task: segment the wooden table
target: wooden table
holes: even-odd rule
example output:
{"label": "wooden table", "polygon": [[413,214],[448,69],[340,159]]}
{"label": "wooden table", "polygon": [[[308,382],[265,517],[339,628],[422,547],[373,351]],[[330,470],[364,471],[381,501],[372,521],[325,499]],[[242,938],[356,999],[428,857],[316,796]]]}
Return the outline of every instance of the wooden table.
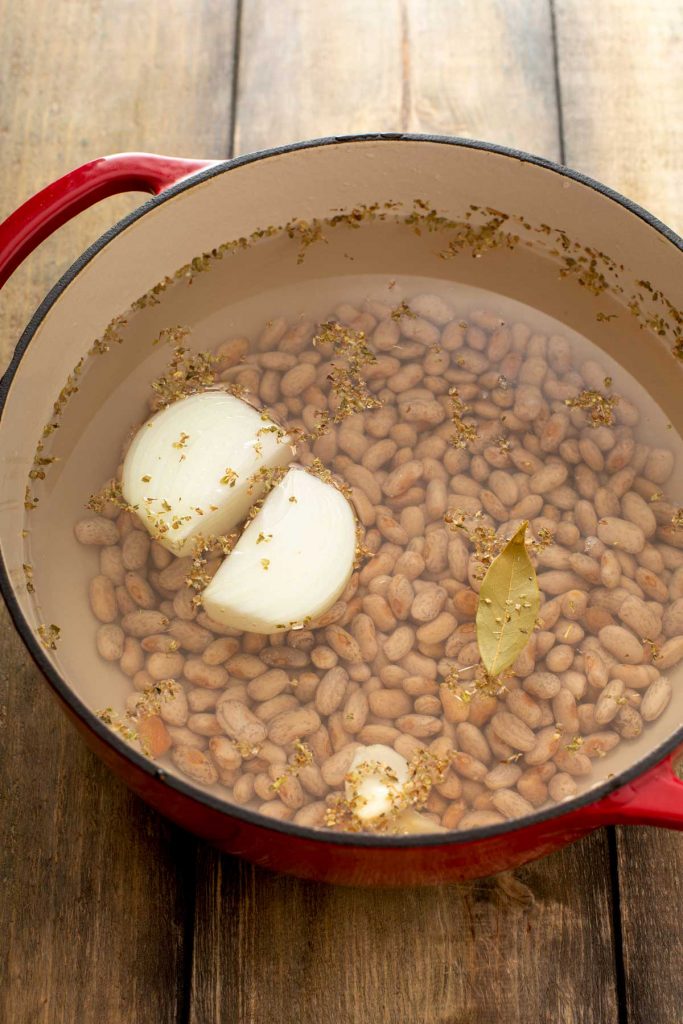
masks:
{"label": "wooden table", "polygon": [[[343,890],[276,876],[219,853],[166,823],[125,790],[86,750],[64,719],[5,616],[0,641],[0,759],[3,829],[1,857],[0,938],[4,963],[0,1019],[8,1024],[230,1024],[381,1024],[539,1024],[679,1024],[683,1019],[682,835],[647,829],[609,829],[516,873],[469,885],[397,892]],[[219,158],[303,138],[379,129],[446,133],[493,140],[566,162],[625,192],[681,231],[683,212],[676,171],[682,152],[683,0],[180,0],[56,0],[0,0],[0,215],[4,216],[41,185],[90,157],[125,149]],[[6,287],[0,305],[0,335],[6,359],[35,305],[74,257],[140,197],[103,202],[43,245]]]}

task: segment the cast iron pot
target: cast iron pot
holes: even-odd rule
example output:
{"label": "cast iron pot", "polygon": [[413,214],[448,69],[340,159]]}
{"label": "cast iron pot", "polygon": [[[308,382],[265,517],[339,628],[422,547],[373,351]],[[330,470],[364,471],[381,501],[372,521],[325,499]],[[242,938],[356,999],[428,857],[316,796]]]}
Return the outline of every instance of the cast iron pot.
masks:
{"label": "cast iron pot", "polygon": [[[46,296],[19,341],[0,388],[3,497],[0,509],[1,586],[16,627],[72,722],[90,746],[136,793],[166,816],[222,848],[265,866],[332,883],[393,885],[462,880],[512,868],[557,849],[604,824],[646,824],[683,829],[683,784],[674,771],[683,746],[683,678],[666,713],[634,742],[622,744],[602,781],[568,801],[507,824],[438,836],[380,837],[319,831],[269,819],[225,803],[142,756],[102,723],[93,711],[103,703],[97,685],[108,670],[97,658],[91,636],[83,640],[83,623],[90,621],[82,583],[86,569],[69,584],[69,569],[81,559],[71,529],[82,510],[83,495],[101,484],[92,451],[83,448],[83,428],[136,361],[135,343],[127,343],[71,402],[58,438],[63,458],[53,490],[47,483],[39,507],[30,514],[30,554],[43,621],[64,624],[58,651],[45,650],[35,634],[39,620],[23,579],[25,486],[42,424],[48,421],[56,393],[96,336],[139,295],[197,255],[258,228],[388,199],[410,205],[418,195],[455,219],[472,205],[513,212],[529,225],[560,225],[582,246],[611,257],[625,281],[648,281],[675,303],[683,276],[683,241],[647,212],[601,185],[551,162],[496,146],[452,138],[376,135],[307,142],[220,163],[126,153],[92,161],[53,183],[25,203],[0,226],[0,285],[41,240],[71,217],[107,195],[130,190],[148,191],[154,197],[110,230],[83,254]],[[596,327],[597,298],[589,290],[561,281],[551,260],[529,266],[493,252],[480,262],[463,257],[439,271],[443,276],[474,282],[532,304],[591,337],[643,383],[683,434],[683,364],[673,361],[669,344],[627,314]],[[399,251],[377,256],[364,269],[391,272],[403,258]],[[175,291],[167,312],[161,295],[162,324],[184,320]],[[218,311],[226,279],[218,277],[204,297]],[[103,465],[115,465],[115,446],[104,433],[100,443]],[[259,289],[233,269],[234,288]],[[326,254],[313,261],[312,273],[324,275]],[[271,260],[267,271],[277,277],[279,263]],[[93,470],[70,475],[79,463]]]}

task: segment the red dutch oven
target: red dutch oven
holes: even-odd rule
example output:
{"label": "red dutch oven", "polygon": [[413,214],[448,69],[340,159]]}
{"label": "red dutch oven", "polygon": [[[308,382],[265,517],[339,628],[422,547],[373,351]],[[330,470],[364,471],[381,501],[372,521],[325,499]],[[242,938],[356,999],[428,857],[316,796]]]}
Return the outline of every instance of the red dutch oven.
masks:
{"label": "red dutch oven", "polygon": [[[334,833],[272,820],[225,802],[141,755],[100,721],[101,688],[122,685],[96,657],[83,585],[86,570],[71,531],[82,512],[83,496],[101,486],[101,466],[116,465],[117,430],[86,431],[142,358],[135,334],[96,367],[69,402],[55,447],[61,460],[45,481],[38,507],[25,516],[25,488],[42,425],[48,422],[57,393],[97,336],[142,294],[200,255],[266,226],[329,217],[332,211],[390,200],[410,206],[418,196],[453,220],[475,206],[512,214],[518,236],[530,231],[528,247],[430,266],[429,274],[482,286],[530,304],[584,333],[613,356],[652,393],[680,435],[683,431],[683,363],[674,361],[661,322],[641,322],[626,312],[630,281],[648,285],[680,308],[683,273],[683,240],[645,211],[601,185],[561,166],[518,152],[467,140],[420,136],[378,135],[317,140],[219,163],[142,154],[122,154],[91,161],[42,190],[0,224],[0,286],[36,245],[64,222],[105,196],[136,189],[154,197],[100,238],[73,265],[44,299],[21,337],[1,385],[0,455],[3,483],[0,525],[3,594],[20,635],[71,720],[89,745],[137,794],[166,816],[223,849],[265,866],[332,883],[396,885],[464,880],[506,870],[553,851],[605,824],[648,824],[683,830],[683,785],[674,768],[683,748],[683,677],[673,669],[674,698],[665,714],[638,738],[609,755],[608,773],[576,797],[517,821],[469,831],[399,837]],[[266,276],[270,287],[293,280],[282,259],[265,245],[263,256],[226,258],[219,270],[194,278],[192,288],[171,289],[142,314],[141,337],[163,324],[198,322],[246,294],[257,296]],[[543,224],[560,228],[581,251],[608,256],[625,287],[598,300],[590,289],[560,278],[555,260],[534,254],[534,238],[543,237]],[[424,237],[408,232],[405,247],[355,253],[356,267],[368,273],[420,273],[425,258]],[[341,273],[354,235],[348,231],[338,246],[334,240],[295,272],[318,278]],[[56,651],[44,649],[35,632],[40,622],[60,622],[63,638]],[[22,565],[31,562],[40,615],[26,587]],[[121,425],[131,420],[124,396],[119,403]],[[607,302],[618,318],[595,317]]]}

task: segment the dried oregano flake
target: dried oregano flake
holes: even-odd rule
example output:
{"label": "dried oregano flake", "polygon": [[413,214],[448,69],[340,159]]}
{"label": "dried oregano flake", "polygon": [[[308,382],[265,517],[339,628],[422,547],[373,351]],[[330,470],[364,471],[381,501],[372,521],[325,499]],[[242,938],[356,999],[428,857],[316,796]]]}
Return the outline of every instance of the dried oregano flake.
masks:
{"label": "dried oregano flake", "polygon": [[179,690],[179,684],[173,679],[169,678],[154,683],[143,690],[136,701],[134,710],[127,712],[127,718],[133,720],[159,714],[163,704],[173,700]]}
{"label": "dried oregano flake", "polygon": [[403,317],[412,318],[416,318],[417,314],[411,309],[405,300],[403,300],[392,310],[390,315],[391,319],[398,321]]}
{"label": "dried oregano flake", "polygon": [[230,487],[234,487],[239,477],[236,471],[229,467],[226,467],[224,475],[221,477],[219,482],[223,485],[226,485]]}
{"label": "dried oregano flake", "polygon": [[464,533],[468,540],[473,545],[476,558],[480,565],[475,572],[475,576],[479,579],[483,579],[485,573],[494,558],[500,550],[503,543],[496,535],[495,529],[483,522],[484,516],[483,512],[468,513],[460,508],[447,510],[444,516],[444,521],[451,530]]}
{"label": "dried oregano flake", "polygon": [[367,345],[365,332],[355,330],[336,321],[328,321],[321,324],[318,332],[313,339],[314,347],[331,347],[333,356],[342,361],[332,363],[332,368],[328,376],[333,394],[337,397],[338,405],[334,417],[334,422],[338,423],[353,413],[380,407],[382,403],[370,393],[362,372],[364,367],[376,363],[376,357]]}
{"label": "dried oregano flake", "polygon": [[[151,384],[157,396],[157,408],[163,408],[182,398],[201,392],[215,385],[217,380],[217,367],[220,362],[219,358],[207,352],[193,352],[183,345],[184,340],[190,333],[188,328],[178,325],[165,328],[153,342],[154,346],[162,343],[172,345],[172,354],[168,370]],[[181,439],[174,447],[185,447]]]}
{"label": "dried oregano flake", "polygon": [[307,744],[299,739],[294,740],[294,752],[291,759],[285,767],[283,772],[272,783],[270,788],[275,792],[277,792],[288,777],[296,777],[302,768],[313,763],[314,759],[313,753]]}
{"label": "dried oregano flake", "polygon": [[85,507],[89,510],[97,514],[101,514],[107,504],[111,504],[122,511],[137,512],[138,506],[130,505],[125,499],[123,495],[120,481],[116,480],[112,480],[103,486],[100,491],[90,495],[89,499]]}
{"label": "dried oregano flake", "polygon": [[[589,425],[595,428],[605,425],[610,427],[614,422],[614,407],[619,403],[619,396],[606,394],[596,389],[584,389],[576,397],[565,399],[565,405],[571,408],[583,409],[587,411]],[[610,387],[613,381],[608,376],[604,381],[606,389]]]}
{"label": "dried oregano flake", "polygon": [[109,706],[96,712],[97,717],[105,724],[118,733],[127,741],[132,742],[138,739],[136,731],[120,719],[119,715]]}
{"label": "dried oregano flake", "polygon": [[477,439],[478,433],[476,425],[471,422],[466,422],[463,417],[471,409],[460,398],[457,387],[451,387],[448,392],[451,408],[451,418],[454,428],[454,432],[450,439],[450,444],[456,448],[465,448]]}
{"label": "dried oregano flake", "polygon": [[60,638],[61,631],[60,627],[54,624],[40,624],[37,628],[37,632],[39,636],[42,646],[49,650],[56,650],[58,642]]}
{"label": "dried oregano flake", "polygon": [[35,592],[35,588],[33,578],[33,568],[31,564],[27,563],[23,563],[23,569],[26,585],[27,592],[31,594]]}

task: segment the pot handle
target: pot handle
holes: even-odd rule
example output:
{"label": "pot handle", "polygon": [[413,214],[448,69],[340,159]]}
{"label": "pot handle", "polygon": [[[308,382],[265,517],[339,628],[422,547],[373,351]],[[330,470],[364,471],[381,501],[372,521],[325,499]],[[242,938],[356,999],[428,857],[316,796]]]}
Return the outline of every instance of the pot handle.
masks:
{"label": "pot handle", "polygon": [[641,777],[623,786],[594,805],[593,809],[601,824],[637,824],[658,826],[683,831],[683,779],[677,775],[674,766],[683,756],[683,747],[680,747]]}
{"label": "pot handle", "polygon": [[98,201],[112,195],[129,191],[141,191],[156,195],[178,181],[208,167],[217,165],[218,161],[178,158],[146,153],[121,153],[95,159],[67,173],[31,197],[0,224],[0,289],[24,259],[45,239],[60,226]]}

